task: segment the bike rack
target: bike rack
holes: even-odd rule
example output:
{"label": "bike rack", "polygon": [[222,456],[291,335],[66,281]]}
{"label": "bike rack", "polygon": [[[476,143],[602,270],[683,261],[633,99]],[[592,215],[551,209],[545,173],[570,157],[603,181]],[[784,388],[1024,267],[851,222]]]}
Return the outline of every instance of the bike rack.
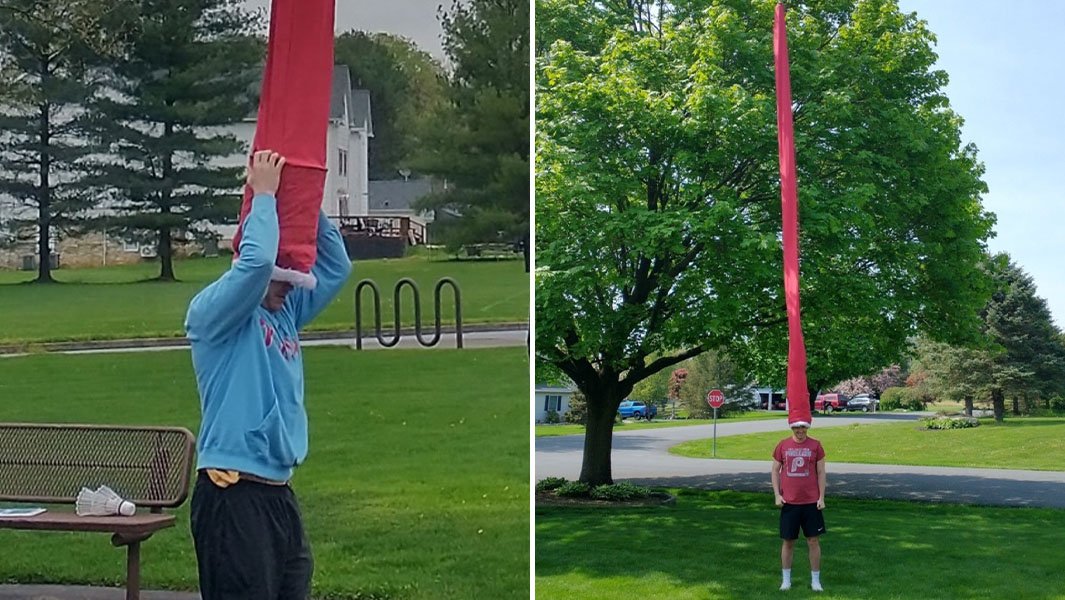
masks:
{"label": "bike rack", "polygon": [[378,342],[382,347],[389,348],[396,346],[401,339],[401,292],[404,286],[409,286],[412,292],[414,304],[415,337],[420,345],[426,348],[436,346],[442,338],[441,313],[441,291],[445,285],[450,285],[453,293],[455,308],[456,348],[463,349],[460,290],[458,284],[451,278],[446,277],[440,279],[434,287],[435,333],[429,340],[423,339],[420,297],[420,292],[416,282],[409,278],[403,278],[397,281],[394,290],[394,331],[391,339],[386,339],[382,331],[380,290],[374,281],[368,279],[360,281],[355,288],[355,309],[356,349],[363,350],[362,337],[362,311],[361,292],[366,286],[372,290],[375,333]]}

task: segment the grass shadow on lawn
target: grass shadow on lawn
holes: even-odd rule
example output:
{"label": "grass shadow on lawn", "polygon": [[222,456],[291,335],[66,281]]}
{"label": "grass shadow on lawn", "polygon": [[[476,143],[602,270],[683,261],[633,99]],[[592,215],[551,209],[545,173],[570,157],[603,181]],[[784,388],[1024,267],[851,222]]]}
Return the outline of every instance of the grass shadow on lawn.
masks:
{"label": "grass shadow on lawn", "polygon": [[[780,597],[778,513],[769,494],[679,490],[676,507],[648,508],[538,508],[536,512],[536,549],[537,599],[620,600],[650,598],[733,600]],[[1023,598],[1041,600],[1062,599],[1057,534],[1065,524],[1065,511],[1046,509],[1016,509],[886,501],[833,499],[826,513],[828,532],[823,538],[822,580],[828,592],[816,595],[810,592],[807,550],[801,540],[795,552],[792,598],[880,599],[909,598],[965,599]]]}

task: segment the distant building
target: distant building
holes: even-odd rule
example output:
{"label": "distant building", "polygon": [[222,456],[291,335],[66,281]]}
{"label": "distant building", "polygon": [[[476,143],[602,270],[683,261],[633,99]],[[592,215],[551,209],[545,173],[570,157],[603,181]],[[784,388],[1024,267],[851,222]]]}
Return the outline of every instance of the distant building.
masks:
{"label": "distant building", "polygon": [[564,416],[569,409],[571,397],[578,390],[570,386],[554,386],[546,384],[536,384],[534,396],[535,420],[538,424],[546,422],[549,411],[554,410],[564,420]]}

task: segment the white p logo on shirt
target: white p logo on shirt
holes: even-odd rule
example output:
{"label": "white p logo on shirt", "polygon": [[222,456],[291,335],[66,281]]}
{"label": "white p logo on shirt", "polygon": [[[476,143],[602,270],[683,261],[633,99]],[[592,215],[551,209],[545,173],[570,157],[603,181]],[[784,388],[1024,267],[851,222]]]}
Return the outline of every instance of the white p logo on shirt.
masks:
{"label": "white p logo on shirt", "polygon": [[796,472],[805,465],[805,459],[802,457],[795,457],[791,464],[790,472]]}

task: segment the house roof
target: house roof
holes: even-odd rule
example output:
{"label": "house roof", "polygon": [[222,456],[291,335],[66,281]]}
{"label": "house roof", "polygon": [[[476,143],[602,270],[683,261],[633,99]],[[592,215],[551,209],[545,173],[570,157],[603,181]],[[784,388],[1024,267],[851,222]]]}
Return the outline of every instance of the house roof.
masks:
{"label": "house roof", "polygon": [[[369,90],[352,89],[350,71],[347,65],[334,65],[330,103],[330,119],[343,120],[347,117],[349,127],[357,129],[365,129],[368,136],[373,137],[373,131]],[[260,93],[261,77],[253,85],[255,94]],[[252,121],[257,120],[258,106],[254,111],[246,119]]]}
{"label": "house roof", "polygon": [[351,126],[355,128],[360,128],[365,129],[368,137],[374,137],[373,128],[370,97],[369,91],[360,89],[352,89],[352,107]]}
{"label": "house roof", "polygon": [[351,81],[349,68],[345,65],[334,65],[332,80],[332,84],[330,114],[330,118],[335,119],[344,119],[351,111],[350,107],[351,103]]}
{"label": "house roof", "polygon": [[369,210],[413,210],[414,203],[421,198],[429,194],[432,190],[431,183],[427,177],[407,180],[369,180],[368,196]]}
{"label": "house roof", "polygon": [[535,386],[535,393],[566,393],[571,394],[577,391],[576,387],[570,384],[565,384],[561,385],[555,384],[556,385],[541,383],[537,383]]}
{"label": "house roof", "polygon": [[343,120],[346,115],[350,128],[366,130],[368,136],[373,137],[373,132],[369,90],[352,89],[352,85],[349,67],[345,65],[334,65],[330,113],[330,118]]}

